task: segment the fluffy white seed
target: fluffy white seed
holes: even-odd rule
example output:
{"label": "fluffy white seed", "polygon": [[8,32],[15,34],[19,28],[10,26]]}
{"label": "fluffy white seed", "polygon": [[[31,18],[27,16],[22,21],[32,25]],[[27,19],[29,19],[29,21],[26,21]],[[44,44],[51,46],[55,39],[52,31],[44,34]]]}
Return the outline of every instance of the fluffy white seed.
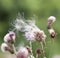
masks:
{"label": "fluffy white seed", "polygon": [[14,23],[14,26],[17,31],[21,31],[21,30],[26,24],[23,19],[19,18],[21,19],[16,19]]}
{"label": "fluffy white seed", "polygon": [[32,30],[34,28],[31,26],[27,25],[25,26],[24,27],[23,32],[28,32]]}
{"label": "fluffy white seed", "polygon": [[34,26],[35,24],[35,20],[26,20],[26,21],[29,25]]}

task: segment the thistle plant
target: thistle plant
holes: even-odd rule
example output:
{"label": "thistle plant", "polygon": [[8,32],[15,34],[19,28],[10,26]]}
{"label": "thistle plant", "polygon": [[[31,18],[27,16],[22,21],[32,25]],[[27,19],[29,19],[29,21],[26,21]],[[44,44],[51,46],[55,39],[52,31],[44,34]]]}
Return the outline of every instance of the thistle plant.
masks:
{"label": "thistle plant", "polygon": [[[52,28],[52,24],[56,21],[56,18],[54,16],[50,16],[48,19],[48,21],[47,28],[51,38],[55,38],[56,34],[55,30]],[[54,41],[54,40],[53,39],[53,41]]]}
{"label": "thistle plant", "polygon": [[[4,43],[1,44],[1,48],[2,52],[8,51],[12,54],[15,54],[16,58],[39,58],[39,55],[42,55],[43,58],[47,58],[45,55],[44,44],[45,46],[46,42],[45,40],[47,36],[46,36],[45,32],[37,27],[34,20],[30,20],[29,18],[29,20],[25,20],[25,17],[24,19],[21,15],[17,17],[13,24],[13,28],[14,26],[13,30],[9,31],[4,37]],[[23,32],[24,34],[24,36],[29,43],[29,47],[28,45],[24,46],[20,46],[18,50],[17,51],[15,46],[16,45],[14,45],[16,41],[15,42],[16,36],[17,36],[15,31],[19,32]],[[52,25],[56,20],[57,19],[53,16],[51,16],[48,18],[47,27],[48,31],[52,39],[53,38],[56,36],[56,32],[55,31],[52,27]],[[41,46],[41,48],[37,48],[36,51],[36,55],[34,55],[33,51],[32,47],[33,49],[32,44],[34,42],[39,42]]]}

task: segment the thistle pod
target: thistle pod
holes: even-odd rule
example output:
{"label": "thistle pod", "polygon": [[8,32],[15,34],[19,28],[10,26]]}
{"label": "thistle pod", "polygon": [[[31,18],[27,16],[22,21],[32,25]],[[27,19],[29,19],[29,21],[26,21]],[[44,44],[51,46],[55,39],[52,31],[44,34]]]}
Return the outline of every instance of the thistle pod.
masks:
{"label": "thistle pod", "polygon": [[51,24],[56,21],[56,18],[54,16],[50,16],[48,19],[48,24]]}
{"label": "thistle pod", "polygon": [[15,41],[15,33],[12,31],[11,31],[5,35],[4,38],[4,42],[13,44]]}
{"label": "thistle pod", "polygon": [[53,30],[55,29],[51,29],[47,30],[49,31],[51,38],[55,38],[56,34],[57,33]]}
{"label": "thistle pod", "polygon": [[9,51],[11,54],[15,54],[14,53],[13,47],[8,46],[6,43],[2,43],[1,46],[2,53],[3,52]]}
{"label": "thistle pod", "polygon": [[48,19],[47,29],[51,29],[51,28],[52,22],[53,24],[56,20],[57,19],[53,16],[50,16]]}
{"label": "thistle pod", "polygon": [[28,58],[29,53],[27,49],[24,47],[20,47],[20,48],[17,53],[17,58]]}
{"label": "thistle pod", "polygon": [[36,50],[36,54],[41,54],[41,50],[39,48]]}

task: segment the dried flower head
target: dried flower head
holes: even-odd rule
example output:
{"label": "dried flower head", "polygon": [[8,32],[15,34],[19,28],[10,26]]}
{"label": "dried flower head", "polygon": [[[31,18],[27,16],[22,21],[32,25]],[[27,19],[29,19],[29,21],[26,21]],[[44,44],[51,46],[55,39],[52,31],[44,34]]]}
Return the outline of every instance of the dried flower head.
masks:
{"label": "dried flower head", "polygon": [[17,53],[17,58],[28,58],[29,53],[27,49],[24,47],[20,47],[20,48]]}
{"label": "dried flower head", "polygon": [[27,40],[35,41],[38,40],[36,41],[41,41],[45,40],[46,36],[45,33],[36,26],[35,23],[33,24],[29,22],[27,26],[25,26],[25,38],[26,36]]}
{"label": "dried flower head", "polygon": [[45,35],[44,31],[40,30],[41,31],[36,31],[34,32],[35,38],[37,41],[44,41],[46,39],[46,35]]}
{"label": "dried flower head", "polygon": [[10,43],[14,43],[15,41],[15,33],[12,31],[11,31],[5,35],[4,38],[4,42]]}

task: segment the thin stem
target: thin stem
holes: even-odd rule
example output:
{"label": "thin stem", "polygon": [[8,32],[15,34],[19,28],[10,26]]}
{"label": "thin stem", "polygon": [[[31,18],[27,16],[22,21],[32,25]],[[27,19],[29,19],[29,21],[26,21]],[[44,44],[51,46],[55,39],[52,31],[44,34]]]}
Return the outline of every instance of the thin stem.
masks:
{"label": "thin stem", "polygon": [[16,50],[14,44],[12,45],[13,47],[14,53],[16,56]]}
{"label": "thin stem", "polygon": [[32,42],[30,41],[31,53],[33,56],[32,49]]}
{"label": "thin stem", "polygon": [[[51,37],[50,48],[50,52],[48,53],[51,53],[53,48],[54,43],[54,39],[52,38]],[[49,54],[49,58],[50,58],[51,54]]]}
{"label": "thin stem", "polygon": [[42,50],[44,50],[43,43],[41,42],[40,41]]}
{"label": "thin stem", "polygon": [[29,42],[31,50],[31,55],[33,55],[32,48],[32,42],[31,41]]}
{"label": "thin stem", "polygon": [[41,43],[42,53],[42,57],[44,58],[45,56],[44,49],[43,42],[39,42]]}
{"label": "thin stem", "polygon": [[36,54],[36,58],[40,57],[38,56],[40,55]]}

